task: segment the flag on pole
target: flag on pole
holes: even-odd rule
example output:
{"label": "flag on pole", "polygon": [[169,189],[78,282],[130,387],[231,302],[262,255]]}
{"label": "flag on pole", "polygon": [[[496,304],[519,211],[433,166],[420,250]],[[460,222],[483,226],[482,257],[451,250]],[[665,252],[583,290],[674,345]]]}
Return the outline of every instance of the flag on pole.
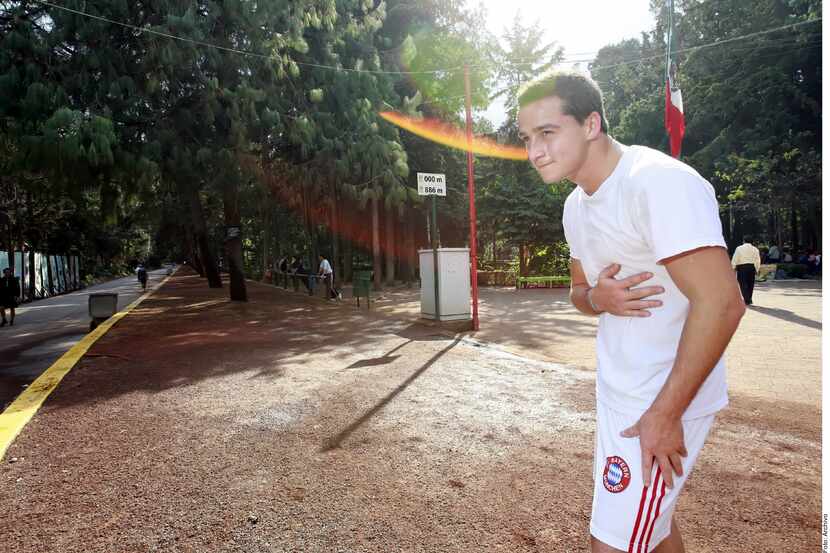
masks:
{"label": "flag on pole", "polygon": [[665,127],[669,137],[671,155],[677,159],[680,154],[682,141],[685,131],[685,122],[683,110],[682,96],[680,88],[675,85],[673,78],[670,73],[667,77],[666,86]]}
{"label": "flag on pole", "polygon": [[676,73],[676,66],[671,60],[672,38],[672,26],[673,0],[668,0],[668,34],[667,39],[666,74],[665,127],[669,137],[671,155],[677,159],[680,154],[682,141],[685,131],[685,123],[681,90],[675,81]]}

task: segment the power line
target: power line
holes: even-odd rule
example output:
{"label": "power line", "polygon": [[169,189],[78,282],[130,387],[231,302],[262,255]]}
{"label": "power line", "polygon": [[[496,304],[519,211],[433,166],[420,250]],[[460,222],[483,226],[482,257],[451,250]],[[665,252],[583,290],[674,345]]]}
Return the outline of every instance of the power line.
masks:
{"label": "power line", "polygon": [[[151,34],[174,40],[186,42],[196,45],[263,59],[276,60],[275,56],[213,44],[137,26],[51,3],[46,0],[35,0],[44,5],[111,24],[131,29],[138,32]],[[798,22],[731,38],[677,50],[675,54],[687,53],[722,45],[804,25],[821,22],[823,18],[819,17],[811,20]],[[296,65],[321,69],[358,73],[401,75],[416,75],[420,74],[431,75],[460,71],[463,67],[456,67],[423,71],[392,71],[356,69],[293,61]],[[662,53],[608,65],[599,66],[605,69],[634,64],[663,57]],[[565,59],[555,63],[563,64],[595,62],[595,58]],[[533,65],[540,62],[537,60],[516,63],[513,65]],[[484,68],[484,65],[471,65],[470,68]]]}
{"label": "power line", "polygon": [[[743,40],[799,26],[823,21],[821,17],[807,21],[799,22],[749,34],[682,49],[674,51],[673,54],[685,53],[721,45],[739,40]],[[608,68],[639,63],[643,61],[664,57],[665,53],[662,53],[649,56],[645,56],[611,65],[603,65],[602,68]],[[569,63],[589,63],[596,60],[595,58],[570,59],[566,58],[556,63],[562,64]],[[516,66],[530,66],[541,63],[539,60],[528,60],[515,63]],[[785,37],[774,41],[785,41],[792,40],[796,41],[798,37]],[[739,48],[754,48],[754,46],[747,45]],[[812,34],[822,35],[820,31]]]}
{"label": "power line", "polygon": [[[179,36],[148,28],[140,27],[71,8],[51,3],[45,0],[35,0],[41,4],[75,14],[133,30],[140,33],[146,33],[170,39],[237,54],[271,60],[277,60],[276,56],[224,46]],[[296,65],[300,66],[348,72],[378,74],[405,75],[428,74],[437,74],[460,70],[464,67],[459,67],[426,71],[393,71],[357,69],[302,62],[292,60]]]}
{"label": "power line", "polygon": [[[755,37],[774,32],[799,26],[822,21],[822,18],[817,18],[812,20],[800,22],[771,29],[718,41],[702,45],[682,49],[674,51],[673,54],[688,53],[733,42],[738,40],[742,40]],[[648,56],[637,59],[610,65],[604,65],[600,67],[605,69],[637,63],[644,61],[663,57],[664,54],[657,54],[659,55]]]}

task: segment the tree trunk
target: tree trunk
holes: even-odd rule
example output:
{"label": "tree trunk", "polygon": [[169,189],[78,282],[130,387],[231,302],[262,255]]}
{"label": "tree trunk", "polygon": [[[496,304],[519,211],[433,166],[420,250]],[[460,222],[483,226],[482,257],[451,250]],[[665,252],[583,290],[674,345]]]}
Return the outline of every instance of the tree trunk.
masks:
{"label": "tree trunk", "polygon": [[189,190],[191,214],[194,235],[196,240],[199,252],[199,261],[202,266],[204,275],[207,276],[209,287],[214,288],[222,288],[221,280],[216,263],[210,249],[206,230],[202,206],[198,190],[194,188]]}
{"label": "tree trunk", "polygon": [[822,248],[822,218],[820,204],[816,204],[814,208],[814,215],[816,234],[816,243],[815,248],[817,252],[821,252]]}
{"label": "tree trunk", "polygon": [[[341,222],[344,237],[342,242],[343,246],[343,281],[347,282],[351,282],[353,277],[353,244],[355,237],[355,229],[350,217],[341,218]],[[351,212],[354,213],[356,210],[352,208]]]}
{"label": "tree trunk", "polygon": [[415,279],[415,271],[417,255],[415,241],[415,218],[418,212],[408,205],[405,214],[405,231],[406,235],[405,246],[405,253],[403,257],[406,259],[406,265],[404,273],[404,277],[408,287],[412,288],[412,284]]}
{"label": "tree trunk", "polygon": [[372,239],[373,261],[373,278],[374,290],[378,291],[382,289],[381,276],[382,267],[381,264],[380,238],[379,233],[379,216],[378,209],[379,197],[379,191],[376,186],[375,193],[372,199]]}
{"label": "tree trunk", "polygon": [[388,285],[393,285],[395,278],[395,219],[392,206],[386,207],[386,222],[385,226],[386,238],[386,263],[385,280]]}
{"label": "tree trunk", "polygon": [[331,216],[330,227],[332,236],[331,253],[331,261],[334,272],[335,285],[343,280],[343,276],[341,258],[341,240],[342,230],[340,226],[339,194],[336,186],[334,185],[330,209]]}
{"label": "tree trunk", "polygon": [[47,270],[47,288],[50,296],[56,295],[55,294],[53,275],[51,259],[51,256],[45,255]]}
{"label": "tree trunk", "polygon": [[261,260],[262,279],[264,280],[272,264],[270,259],[271,237],[271,227],[269,219],[269,213],[267,207],[261,210],[260,213],[262,224]]}
{"label": "tree trunk", "polygon": [[[274,207],[269,207],[271,214],[270,219],[272,238],[272,250],[274,254],[273,258],[276,262],[291,253],[285,251],[282,245],[279,222],[279,214]],[[270,198],[269,196],[269,205],[273,205]]]}
{"label": "tree trunk", "polygon": [[797,261],[797,256],[800,249],[798,227],[798,221],[795,198],[791,199],[790,220],[792,242],[792,254],[794,262]]}
{"label": "tree trunk", "polygon": [[34,301],[36,293],[36,289],[35,285],[36,283],[35,276],[36,278],[35,263],[35,251],[33,247],[28,252],[29,261],[28,265],[29,265],[28,297],[29,301]]}
{"label": "tree trunk", "polygon": [[235,175],[231,175],[225,183],[223,189],[224,216],[226,229],[225,242],[225,248],[229,277],[230,300],[235,301],[248,301],[244,273],[241,233],[241,219],[239,205],[238,183]]}
{"label": "tree trunk", "polygon": [[206,272],[199,253],[199,245],[195,242],[195,238],[191,238],[190,243],[190,247],[192,252],[191,261],[195,270],[196,270],[200,277],[205,278],[206,276]]}
{"label": "tree trunk", "polygon": [[305,184],[302,184],[302,198],[304,223],[309,242],[309,257],[307,267],[310,272],[316,273],[319,252],[318,241],[315,225],[312,218],[310,202]]}
{"label": "tree trunk", "polygon": [[519,247],[519,256],[520,258],[519,275],[523,277],[527,275],[527,255],[526,246],[523,242]]}
{"label": "tree trunk", "polygon": [[184,228],[185,238],[184,251],[185,259],[190,263],[192,268],[196,270],[200,277],[204,277],[204,270],[198,256],[197,248],[194,245],[194,238],[191,225],[185,223]]}
{"label": "tree trunk", "polygon": [[775,227],[775,231],[776,243],[780,252],[783,252],[783,232],[781,222],[780,220],[781,218],[779,211],[776,207],[773,211],[774,215]]}
{"label": "tree trunk", "polygon": [[497,252],[497,223],[495,222],[493,223],[492,242],[492,249],[493,269],[498,271],[497,263],[498,259]]}

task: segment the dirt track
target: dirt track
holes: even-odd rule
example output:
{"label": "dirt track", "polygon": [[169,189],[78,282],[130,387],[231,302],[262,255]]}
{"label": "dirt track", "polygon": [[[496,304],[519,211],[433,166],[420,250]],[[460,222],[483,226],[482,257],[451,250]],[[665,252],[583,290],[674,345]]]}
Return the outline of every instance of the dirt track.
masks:
{"label": "dirt track", "polygon": [[[590,506],[593,441],[593,375],[590,350],[592,320],[572,313],[556,291],[526,291],[512,303],[540,320],[534,326],[510,325],[509,313],[496,317],[500,298],[517,292],[492,291],[490,319],[502,321],[476,335],[520,353],[533,350],[533,360],[473,344],[391,316],[411,291],[394,291],[381,298],[373,315],[260,285],[250,286],[251,303],[236,306],[192,276],[180,276],[120,323],[89,352],[121,356],[88,358],[74,369],[10,449],[0,471],[0,501],[11,515],[0,519],[0,542],[17,552],[203,551],[207,552],[584,551]],[[779,285],[757,292],[758,309],[749,314],[730,351],[732,405],[720,417],[678,508],[689,552],[750,552],[814,551],[819,548],[820,436],[819,289]]]}

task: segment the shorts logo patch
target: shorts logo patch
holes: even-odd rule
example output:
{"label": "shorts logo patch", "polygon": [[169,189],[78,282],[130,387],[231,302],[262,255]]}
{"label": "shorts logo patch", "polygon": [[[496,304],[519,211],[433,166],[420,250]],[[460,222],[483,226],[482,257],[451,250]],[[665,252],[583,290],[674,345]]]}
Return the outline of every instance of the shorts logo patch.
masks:
{"label": "shorts logo patch", "polygon": [[603,473],[603,482],[605,489],[612,493],[619,493],[625,490],[628,486],[631,479],[631,475],[629,467],[623,458],[616,456],[612,456],[607,458],[606,464]]}

